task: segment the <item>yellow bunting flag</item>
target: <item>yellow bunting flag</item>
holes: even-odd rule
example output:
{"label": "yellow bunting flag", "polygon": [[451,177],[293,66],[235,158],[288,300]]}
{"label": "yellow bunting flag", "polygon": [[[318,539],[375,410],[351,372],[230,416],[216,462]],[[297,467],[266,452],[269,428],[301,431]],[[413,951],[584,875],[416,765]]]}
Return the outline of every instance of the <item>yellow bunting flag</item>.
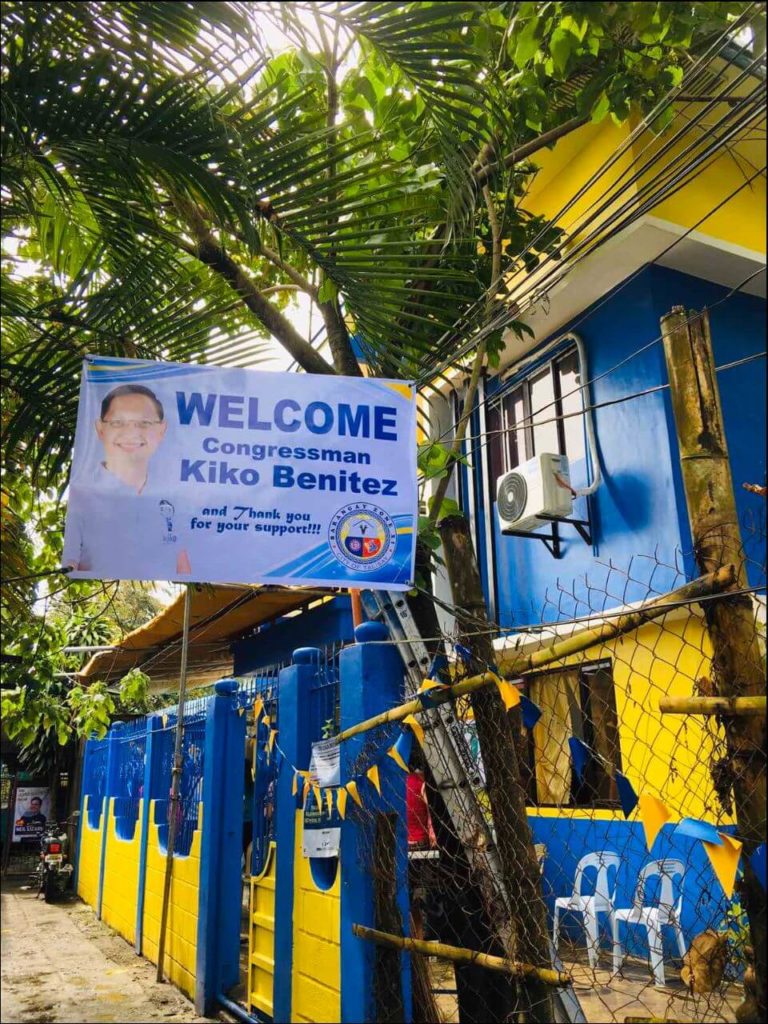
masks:
{"label": "yellow bunting flag", "polygon": [[357,784],[354,780],[347,783],[345,789],[352,797],[355,802],[362,808],[363,805],[358,790]]}
{"label": "yellow bunting flag", "polygon": [[403,771],[408,772],[408,768],[396,746],[392,746],[387,752],[387,753]]}
{"label": "yellow bunting flag", "polygon": [[347,798],[348,794],[346,788],[340,787],[337,793],[337,805],[340,817],[345,820]]}
{"label": "yellow bunting flag", "polygon": [[369,779],[376,789],[380,797],[381,795],[381,790],[378,765],[374,764],[366,771],[366,777]]}
{"label": "yellow bunting flag", "polygon": [[268,740],[268,747],[270,752],[272,751],[276,738],[277,733],[278,729],[271,729]]}
{"label": "yellow bunting flag", "polygon": [[670,820],[671,814],[666,805],[658,798],[649,794],[640,794],[638,799],[639,807],[639,813],[644,829],[648,851],[650,852],[657,835],[665,823]]}
{"label": "yellow bunting flag", "polygon": [[515,685],[497,676],[495,680],[500,695],[507,711],[520,704],[521,700],[519,691]]}
{"label": "yellow bunting flag", "polygon": [[271,720],[270,716],[265,714],[263,718],[263,723],[265,726],[269,726],[271,724]]}
{"label": "yellow bunting flag", "polygon": [[703,840],[703,845],[718,879],[727,898],[731,898],[734,890],[736,875],[743,845],[741,841],[735,839],[727,834],[720,832],[719,836],[723,841],[723,846]]}
{"label": "yellow bunting flag", "polygon": [[306,804],[306,802],[311,786],[309,779],[305,777],[304,784],[302,794],[302,804]]}
{"label": "yellow bunting flag", "polygon": [[294,772],[292,784],[292,796],[296,796],[298,792],[298,782],[299,774],[298,772]]}
{"label": "yellow bunting flag", "polygon": [[253,706],[253,717],[254,723],[258,723],[258,721],[262,713],[264,708],[264,704],[262,699],[258,698],[255,702]]}
{"label": "yellow bunting flag", "polygon": [[424,736],[424,729],[412,713],[403,719],[403,724],[407,725],[411,728],[419,743],[423,746]]}
{"label": "yellow bunting flag", "polygon": [[239,709],[238,707],[238,717],[239,715],[241,718],[245,711],[245,709],[244,707],[240,707]]}
{"label": "yellow bunting flag", "polygon": [[419,688],[419,692],[424,692],[437,687],[443,688],[443,684],[440,683],[432,679],[424,679],[421,684]]}
{"label": "yellow bunting flag", "polygon": [[168,721],[168,715],[164,713],[161,717],[162,724],[164,729],[167,725]]}
{"label": "yellow bunting flag", "polygon": [[322,795],[321,790],[319,785],[313,785],[312,788],[316,803],[318,812],[322,812],[323,806]]}
{"label": "yellow bunting flag", "polygon": [[251,775],[253,781],[256,777],[257,755],[257,744],[255,740],[252,743],[252,754]]}
{"label": "yellow bunting flag", "polygon": [[332,817],[333,809],[333,788],[327,788],[325,793],[326,797],[326,801],[327,811],[329,818]]}

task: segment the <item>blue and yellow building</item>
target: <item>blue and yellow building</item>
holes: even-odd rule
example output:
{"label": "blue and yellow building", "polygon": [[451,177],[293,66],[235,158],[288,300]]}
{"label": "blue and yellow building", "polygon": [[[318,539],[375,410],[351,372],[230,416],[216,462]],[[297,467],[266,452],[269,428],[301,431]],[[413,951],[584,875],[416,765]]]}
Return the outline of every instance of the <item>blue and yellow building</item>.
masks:
{"label": "blue and yellow building", "polygon": [[[687,147],[725,113],[715,104],[700,127],[674,143],[634,122],[587,124],[534,158],[538,167],[525,197],[526,210],[555,222],[565,232],[560,261],[509,279],[510,299],[533,332],[531,340],[509,336],[498,369],[484,373],[455,494],[468,517],[490,611],[500,628],[496,661],[503,672],[515,654],[670,590],[696,575],[659,322],[675,306],[708,310],[728,445],[758,630],[764,630],[764,534],[760,501],[740,484],[765,482],[765,155],[751,123],[709,158],[695,164]],[[199,683],[234,674],[242,684],[218,683],[215,695],[189,709],[180,836],[173,867],[164,973],[206,1010],[238,984],[245,753],[254,750],[254,817],[244,1006],[263,1020],[372,1020],[374,949],[352,936],[351,923],[375,924],[371,873],[359,856],[360,822],[344,822],[338,856],[320,863],[303,855],[302,793],[294,793],[294,770],[308,770],[311,747],[329,720],[343,729],[399,701],[403,674],[396,652],[367,634],[338,654],[353,638],[349,601],[315,594],[254,592],[202,591],[194,596],[191,673]],[[544,887],[549,906],[573,887],[576,864],[583,855],[605,849],[620,853],[617,904],[629,907],[640,868],[650,857],[639,819],[622,813],[615,784],[616,771],[663,801],[674,815],[734,826],[715,794],[709,771],[723,737],[702,719],[672,721],[658,710],[660,696],[690,695],[711,669],[711,649],[701,609],[687,605],[618,639],[590,649],[522,682],[542,715],[528,737],[527,791],[533,839],[545,847]],[[139,952],[156,961],[168,831],[171,741],[175,708],[89,743],[84,777],[77,892]],[[548,525],[526,537],[501,530],[495,497],[499,477],[542,451],[568,456],[572,486],[593,492],[575,499],[572,517],[581,525]],[[688,876],[682,924],[687,940],[720,920],[727,906],[700,844],[676,837],[667,825],[651,854],[681,858]],[[121,675],[153,649],[155,679],[172,680],[181,625],[179,603],[88,668],[89,675]],[[408,930],[402,777],[384,775],[382,807],[400,812],[397,898]],[[465,385],[458,376],[431,409],[437,432],[449,436]],[[576,736],[594,753],[582,779],[575,770],[568,741]],[[402,998],[410,1020],[409,964],[402,956]],[[362,747],[344,744],[343,765],[351,768]],[[695,119],[702,109],[695,102],[678,113]],[[444,581],[437,579],[437,597],[452,601]],[[755,83],[742,74],[738,88],[745,94]],[[262,754],[275,729],[270,760]],[[557,546],[540,538],[557,530]],[[659,194],[659,181],[676,184]]]}
{"label": "blue and yellow building", "polygon": [[[498,665],[508,669],[519,652],[613,616],[621,609],[671,590],[696,575],[662,340],[661,318],[675,307],[708,312],[731,467],[758,634],[765,645],[764,502],[741,485],[766,482],[765,287],[765,116],[732,128],[731,142],[697,161],[730,107],[707,100],[679,103],[671,129],[657,137],[639,121],[588,123],[533,159],[538,168],[523,201],[526,210],[558,225],[564,232],[560,258],[507,278],[510,308],[534,333],[522,340],[509,330],[498,370],[485,370],[463,450],[466,458],[454,495],[469,518],[488,605],[503,634],[496,643]],[[528,791],[533,838],[546,846],[545,889],[550,903],[571,891],[577,862],[588,853],[607,849],[621,854],[618,902],[630,906],[639,870],[650,859],[639,820],[625,820],[612,776],[620,770],[636,788],[662,798],[675,819],[694,816],[727,828],[734,823],[715,794],[709,770],[722,751],[722,734],[702,718],[673,718],[658,711],[661,696],[691,696],[711,671],[711,648],[701,608],[688,606],[611,643],[592,648],[524,681],[526,692],[544,712],[529,738]],[[503,532],[496,500],[498,479],[543,451],[568,456],[572,487],[593,492],[573,499],[572,524],[545,525],[526,536]],[[680,856],[688,866],[683,925],[689,941],[706,923],[717,926],[719,891],[700,846],[676,846],[667,827],[653,850],[653,857]],[[457,376],[430,409],[438,433],[450,438],[467,381]],[[731,66],[708,92],[716,94],[732,81],[731,104],[762,85],[753,74]],[[574,771],[568,740],[583,739],[593,751],[586,784]],[[452,601],[446,581],[439,581],[438,596]]]}

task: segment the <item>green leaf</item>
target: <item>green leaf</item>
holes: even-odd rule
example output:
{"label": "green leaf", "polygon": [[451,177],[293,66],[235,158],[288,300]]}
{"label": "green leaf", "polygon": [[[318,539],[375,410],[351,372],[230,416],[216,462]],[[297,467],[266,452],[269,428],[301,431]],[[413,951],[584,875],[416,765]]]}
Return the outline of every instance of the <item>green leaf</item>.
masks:
{"label": "green leaf", "polygon": [[513,60],[517,67],[522,69],[533,57],[540,48],[540,20],[534,16],[517,36],[512,36],[510,41],[514,43],[514,51]]}
{"label": "green leaf", "polygon": [[552,34],[549,45],[555,71],[562,75],[565,71],[572,53],[578,49],[580,39],[561,25]]}
{"label": "green leaf", "polygon": [[599,123],[603,121],[610,111],[610,101],[605,91],[602,91],[592,107],[590,114],[591,121],[594,123]]}
{"label": "green leaf", "polygon": [[318,302],[328,302],[336,298],[338,291],[336,284],[331,278],[326,277],[318,289]]}
{"label": "green leaf", "polygon": [[[464,516],[459,504],[454,499],[448,498],[444,498],[441,503],[439,511],[434,521],[438,523],[444,518],[449,516],[458,515]],[[431,512],[434,507],[435,496],[429,499],[428,506]]]}

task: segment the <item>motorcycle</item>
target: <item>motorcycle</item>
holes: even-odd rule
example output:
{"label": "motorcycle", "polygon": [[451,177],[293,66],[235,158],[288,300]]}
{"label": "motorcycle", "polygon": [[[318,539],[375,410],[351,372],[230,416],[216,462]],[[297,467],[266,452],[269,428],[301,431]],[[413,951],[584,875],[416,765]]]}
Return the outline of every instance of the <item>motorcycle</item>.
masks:
{"label": "motorcycle", "polygon": [[68,851],[69,842],[66,825],[53,822],[46,825],[41,838],[40,860],[37,868],[38,886],[38,897],[41,893],[48,904],[66,891],[72,882],[73,866],[69,860]]}

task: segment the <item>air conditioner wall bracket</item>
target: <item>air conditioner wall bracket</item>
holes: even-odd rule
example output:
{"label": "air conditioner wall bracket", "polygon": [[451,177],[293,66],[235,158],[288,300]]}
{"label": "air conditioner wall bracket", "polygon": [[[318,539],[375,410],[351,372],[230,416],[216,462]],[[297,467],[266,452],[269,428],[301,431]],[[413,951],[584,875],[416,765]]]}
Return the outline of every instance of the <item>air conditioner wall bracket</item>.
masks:
{"label": "air conditioner wall bracket", "polygon": [[552,523],[551,532],[543,534],[504,528],[501,532],[503,536],[512,536],[532,539],[541,541],[547,548],[554,558],[558,559],[562,557],[561,541],[559,528],[561,524],[573,526],[584,542],[589,546],[593,545],[591,523],[589,519],[568,519],[541,515],[537,517],[542,521],[542,526],[546,523]]}

